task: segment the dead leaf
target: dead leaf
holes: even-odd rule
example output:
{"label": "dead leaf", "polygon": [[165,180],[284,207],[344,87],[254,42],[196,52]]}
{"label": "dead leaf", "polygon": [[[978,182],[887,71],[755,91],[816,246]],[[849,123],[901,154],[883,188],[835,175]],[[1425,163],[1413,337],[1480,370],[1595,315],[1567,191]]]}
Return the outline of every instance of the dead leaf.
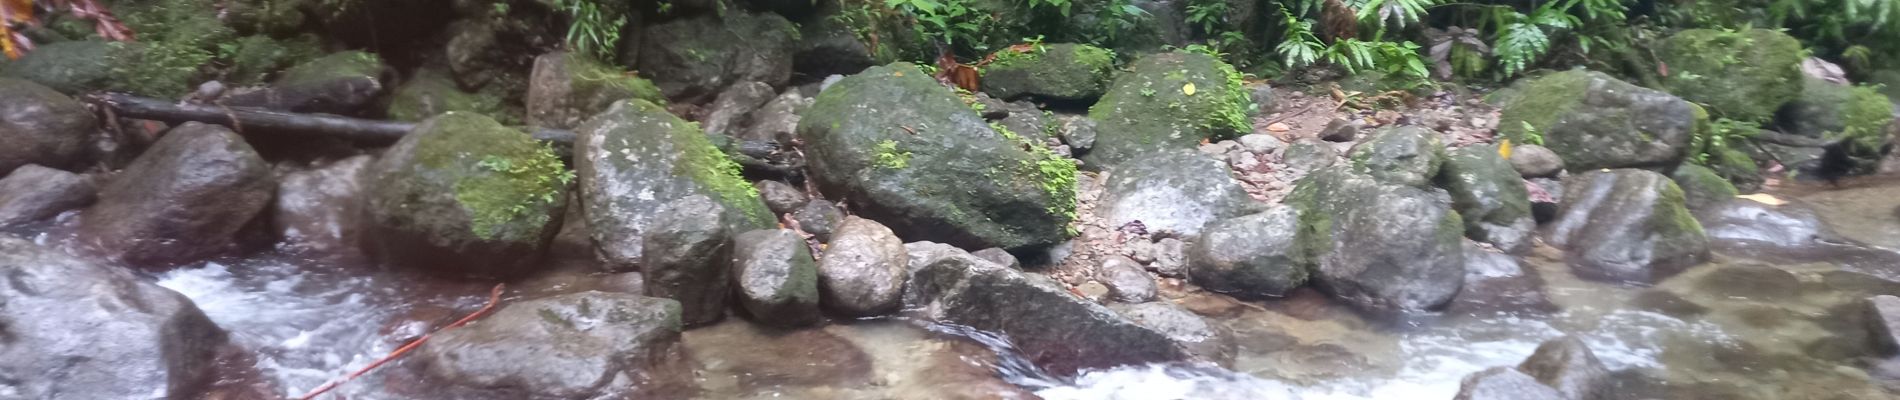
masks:
{"label": "dead leaf", "polygon": [[1276,123],[1269,124],[1266,129],[1271,132],[1285,132],[1290,131],[1290,127],[1283,123]]}
{"label": "dead leaf", "polygon": [[1511,156],[1513,149],[1511,141],[1508,138],[1499,140],[1498,145],[1498,151],[1501,157],[1508,160]]}
{"label": "dead leaf", "polygon": [[1196,92],[1196,86],[1191,82],[1190,82],[1183,85],[1182,90],[1183,93],[1188,96],[1193,96]]}

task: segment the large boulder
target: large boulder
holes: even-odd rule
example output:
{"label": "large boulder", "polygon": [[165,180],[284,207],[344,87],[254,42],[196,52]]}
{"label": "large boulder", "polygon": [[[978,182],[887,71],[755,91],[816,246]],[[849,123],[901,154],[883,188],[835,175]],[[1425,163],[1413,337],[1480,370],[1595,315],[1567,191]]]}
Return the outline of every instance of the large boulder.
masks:
{"label": "large boulder", "polygon": [[1709,259],[1708,239],[1702,228],[1685,207],[1685,195],[1676,184],[1661,174],[1644,170],[1620,169],[1604,171],[1593,171],[1570,177],[1564,181],[1565,190],[1557,219],[1545,227],[1545,238],[1552,245],[1566,250],[1566,261],[1579,276],[1602,280],[1653,283]]}
{"label": "large boulder", "polygon": [[188,262],[229,249],[237,233],[268,205],[276,185],[267,164],[240,136],[221,126],[187,123],[169,131],[100,190],[98,203],[89,208],[82,217],[79,229],[80,235],[93,248],[108,256],[134,265],[157,266]]}
{"label": "large boulder", "polygon": [[11,78],[35,82],[65,94],[77,94],[106,88],[114,83],[115,74],[111,64],[102,61],[115,56],[124,49],[143,47],[136,45],[112,45],[102,41],[68,41],[44,44],[20,58],[0,65],[0,77]]}
{"label": "large boulder", "polygon": [[4,228],[51,218],[63,212],[89,205],[96,199],[96,189],[90,179],[70,172],[33,165],[25,165],[0,179],[0,228]]}
{"label": "large boulder", "polygon": [[1224,163],[1193,150],[1176,150],[1150,154],[1125,163],[1109,177],[1097,214],[1106,217],[1106,225],[1117,227],[1137,221],[1152,232],[1167,232],[1183,237],[1198,237],[1208,223],[1261,211],[1264,207],[1249,196]]}
{"label": "large boulder", "polygon": [[288,247],[311,250],[353,249],[362,242],[362,196],[365,177],[363,172],[374,161],[372,156],[363,155],[348,158],[312,168],[292,171],[282,174],[270,215],[272,229]]}
{"label": "large boulder", "polygon": [[1777,30],[1757,29],[1734,31],[1711,29],[1687,29],[1679,32],[1663,40],[1656,52],[1669,71],[1663,83],[1664,89],[1686,100],[1708,105],[1718,115],[1735,120],[1758,123],[1767,122],[1778,108],[1796,98],[1802,92],[1803,76],[1800,67],[1806,53],[1798,40]]}
{"label": "large boulder", "polygon": [[1581,340],[1571,335],[1549,340],[1540,344],[1533,354],[1518,366],[1518,370],[1555,389],[1566,399],[1585,400],[1610,400],[1613,383],[1608,369]]}
{"label": "large boulder", "polygon": [[926,56],[919,40],[909,21],[902,15],[877,12],[871,4],[842,2],[820,2],[821,14],[799,24],[799,38],[793,59],[795,72],[802,76],[815,77],[855,74],[867,68],[904,59],[920,59]]}
{"label": "large boulder", "polygon": [[684,102],[698,102],[709,98],[731,84],[751,81],[762,82],[781,88],[790,80],[794,47],[799,34],[798,27],[777,14],[729,10],[722,13],[711,13],[645,26],[637,60],[637,69],[655,78],[655,83],[669,99]]}
{"label": "large boulder", "polygon": [[1511,164],[1500,155],[1495,147],[1474,145],[1451,151],[1450,156],[1437,180],[1439,186],[1451,194],[1453,205],[1464,221],[1466,235],[1472,239],[1492,244],[1508,252],[1517,252],[1530,249],[1532,232],[1536,227],[1525,182]]}
{"label": "large boulder", "polygon": [[55,168],[74,166],[85,149],[86,140],[96,128],[97,120],[85,105],[47,87],[25,80],[0,78],[0,98],[8,99],[0,104],[0,177],[23,165],[34,164]]}
{"label": "large boulder", "polygon": [[805,241],[793,231],[786,229],[772,229],[747,232],[734,237],[732,265],[739,302],[752,319],[765,324],[779,326],[801,326],[818,322],[821,318],[819,311],[818,268]]}
{"label": "large boulder", "polygon": [[1378,130],[1369,139],[1353,147],[1348,156],[1355,170],[1388,183],[1410,186],[1426,186],[1437,176],[1447,157],[1445,148],[1435,132],[1414,126],[1403,126]]}
{"label": "large boulder", "polygon": [[1671,179],[1682,189],[1685,195],[1685,205],[1692,210],[1698,210],[1728,201],[1736,197],[1739,193],[1735,186],[1711,169],[1697,164],[1683,164],[1674,170],[1670,175]]}
{"label": "large boulder", "polygon": [[1691,104],[1667,93],[1635,86],[1602,73],[1577,69],[1521,81],[1509,89],[1492,94],[1488,100],[1502,106],[1498,132],[1517,143],[1540,143],[1559,155],[1570,170],[1577,171],[1605,168],[1648,168],[1667,169],[1682,161],[1688,154],[1696,123],[1696,114]]}
{"label": "large boulder", "polygon": [[0,276],[8,277],[0,287],[0,324],[6,344],[0,348],[0,389],[11,399],[195,399],[213,379],[213,360],[219,347],[225,345],[226,334],[184,296],[141,279],[129,271],[88,262],[12,237],[0,237]]}
{"label": "large boulder", "polygon": [[722,204],[720,214],[695,216],[714,219],[728,226],[727,232],[736,233],[772,227],[775,219],[762,202],[755,188],[739,175],[739,166],[720,152],[698,128],[648,101],[636,99],[616,103],[605,112],[589,120],[577,129],[575,165],[580,177],[580,192],[592,237],[612,272],[636,271],[644,254],[643,243],[656,228],[663,206],[680,199],[697,195],[704,196]]}
{"label": "large boulder", "polygon": [[664,99],[653,83],[583,56],[562,52],[555,52],[536,57],[530,78],[526,100],[527,122],[534,126],[564,129],[571,129],[580,125],[585,120],[605,110],[619,100],[642,99],[658,104],[664,104]]}
{"label": "large boulder", "polygon": [[1126,161],[1139,159],[1142,154],[1165,149],[1190,149],[1203,140],[1236,137],[1253,130],[1248,112],[1253,109],[1249,93],[1243,86],[1240,74],[1231,66],[1210,56],[1183,51],[1149,55],[1137,60],[1113,82],[1108,91],[1090,110],[1090,117],[1098,121],[1096,142],[1086,159],[1089,163],[1113,167]]}
{"label": "large boulder", "polygon": [[1210,223],[1188,253],[1188,275],[1191,281],[1208,290],[1243,298],[1280,297],[1305,283],[1308,273],[1297,252],[1296,234],[1299,226],[1299,212],[1290,206],[1276,205],[1265,212]]}
{"label": "large boulder", "polygon": [[533,140],[528,134],[503,126],[488,117],[453,111],[423,122],[389,149],[364,172],[370,177],[363,187],[373,249],[395,264],[425,268],[453,275],[514,276],[533,270],[550,240],[558,231],[559,219],[566,205],[567,186],[572,176],[550,148]]}
{"label": "large boulder", "polygon": [[841,80],[821,93],[797,127],[811,163],[811,173],[825,193],[838,193],[862,215],[886,223],[902,237],[943,241],[970,248],[1002,247],[1011,249],[1056,244],[1070,236],[1067,230],[1075,212],[1076,165],[1025,136],[1003,129],[994,129],[950,91],[911,64],[902,63],[872,68]]}
{"label": "large boulder", "polygon": [[1450,301],[1460,289],[1464,280],[1463,221],[1453,209],[1449,196],[1438,190],[1383,182],[1370,176],[1341,169],[1326,169],[1309,175],[1296,183],[1286,202],[1300,211],[1299,246],[1321,288],[1355,306],[1375,312],[1401,312],[1434,309]]}
{"label": "large boulder", "polygon": [[680,301],[682,309],[681,316],[686,326],[700,326],[716,322],[724,317],[731,286],[730,256],[732,239],[737,225],[723,220],[720,216],[728,213],[724,205],[710,197],[696,194],[663,204],[647,230],[643,233],[642,256],[639,262],[646,294]]}
{"label": "large boulder", "polygon": [[1043,101],[1089,102],[1101,96],[1105,91],[1115,69],[1114,54],[1108,50],[1084,44],[1052,44],[1036,46],[1026,51],[1006,49],[995,54],[994,60],[982,69],[982,90],[999,99],[1013,100],[1023,96]]}
{"label": "large boulder", "polygon": [[1816,211],[1800,202],[1778,205],[1771,205],[1751,200],[1731,199],[1692,210],[1711,241],[1725,241],[1763,247],[1777,247],[1789,249],[1803,248],[1826,242],[1840,243],[1847,241],[1832,230]]}
{"label": "large boulder", "polygon": [[[1825,142],[1845,141],[1848,145],[1847,154],[1851,163],[1850,171],[1856,173],[1869,173],[1876,169],[1881,156],[1880,149],[1889,142],[1888,127],[1894,120],[1892,101],[1871,87],[1836,84],[1808,77],[1800,96],[1780,109],[1776,114],[1776,123],[1785,133],[1819,139]],[[1800,160],[1782,160],[1787,164],[1794,164]]]}
{"label": "large boulder", "polygon": [[835,313],[851,317],[868,317],[885,315],[895,311],[902,305],[905,283],[908,278],[907,254],[903,242],[889,229],[873,221],[852,216],[845,218],[835,231],[817,265],[821,298],[825,307]]}
{"label": "large boulder", "polygon": [[679,345],[682,326],[680,306],[675,301],[629,294],[590,291],[512,303],[469,325],[438,333],[410,357],[409,366],[442,385],[431,395],[464,398],[474,398],[498,395],[509,398],[610,398],[620,396],[650,399],[688,387],[692,381]]}
{"label": "large boulder", "polygon": [[[741,132],[740,126],[746,116],[776,98],[777,94],[771,86],[761,82],[743,82],[734,84],[721,91],[711,103],[702,108],[698,120],[707,134],[719,137],[737,137]],[[772,141],[771,137],[762,141]]]}
{"label": "large boulder", "polygon": [[355,114],[363,111],[383,93],[384,87],[381,77],[385,66],[381,58],[373,54],[360,51],[345,51],[324,56],[286,70],[268,87],[259,90],[230,94],[221,99],[222,105],[245,106],[297,112],[343,114]]}

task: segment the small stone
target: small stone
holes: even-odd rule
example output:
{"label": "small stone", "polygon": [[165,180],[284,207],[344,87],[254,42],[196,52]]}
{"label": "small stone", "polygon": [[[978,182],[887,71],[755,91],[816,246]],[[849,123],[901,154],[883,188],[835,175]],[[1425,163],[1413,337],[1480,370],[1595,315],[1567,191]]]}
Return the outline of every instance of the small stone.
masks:
{"label": "small stone", "polygon": [[1360,129],[1360,124],[1353,121],[1341,118],[1336,118],[1328,123],[1328,125],[1319,133],[1318,138],[1326,141],[1335,142],[1351,142],[1357,137]]}
{"label": "small stone", "polygon": [[1127,303],[1140,303],[1153,300],[1158,289],[1152,277],[1147,274],[1136,261],[1125,257],[1110,257],[1101,264],[1098,271],[1098,280],[1108,286],[1110,297],[1115,301]]}
{"label": "small stone", "polygon": [[1017,258],[1005,250],[1000,248],[989,248],[971,253],[975,257],[989,261],[1014,269],[1021,269],[1022,265]]}
{"label": "small stone", "polygon": [[896,311],[901,306],[904,286],[908,276],[908,253],[903,242],[888,228],[871,220],[850,216],[840,224],[818,265],[821,300],[826,308],[836,313],[850,317],[874,317]]}
{"label": "small stone", "polygon": [[1237,141],[1248,151],[1257,154],[1269,154],[1285,147],[1286,143],[1279,138],[1273,135],[1256,133],[1241,136]]}
{"label": "small stone", "polygon": [[792,218],[799,224],[800,230],[813,235],[821,242],[829,242],[833,231],[843,221],[844,216],[839,209],[828,201],[818,200],[807,202],[803,207],[793,212]]}
{"label": "small stone", "polygon": [[1548,340],[1541,344],[1531,356],[1518,366],[1518,370],[1553,388],[1566,399],[1593,400],[1609,398],[1612,382],[1607,368],[1580,339],[1570,336]]}
{"label": "small stone", "polygon": [[51,218],[62,212],[86,206],[92,203],[96,197],[96,190],[90,181],[79,175],[66,171],[27,164],[16,169],[0,181],[0,227],[15,225]]}
{"label": "small stone", "polygon": [[1186,244],[1181,240],[1174,238],[1164,238],[1154,243],[1154,260],[1147,264],[1149,268],[1164,276],[1173,277],[1182,277],[1185,273],[1187,264],[1185,250]]}
{"label": "small stone", "polygon": [[1064,142],[1077,153],[1087,152],[1094,145],[1096,138],[1096,121],[1085,116],[1076,115],[1059,118],[1058,133]]}
{"label": "small stone", "polygon": [[1280,123],[1276,122],[1268,125],[1266,130],[1273,132],[1286,132],[1291,130],[1290,126],[1284,123]]}
{"label": "small stone", "polygon": [[1135,238],[1124,245],[1123,252],[1129,258],[1144,265],[1155,261],[1154,248],[1154,244],[1146,239],[1139,238]]}
{"label": "small stone", "polygon": [[775,214],[793,213],[804,207],[810,200],[809,196],[801,190],[789,184],[774,180],[765,180],[754,183],[768,208]]}
{"label": "small stone", "polygon": [[820,321],[816,265],[805,242],[789,229],[753,230],[733,238],[732,265],[738,300],[752,319],[769,325],[791,327],[808,325]]}
{"label": "small stone", "polygon": [[1563,160],[1554,152],[1542,146],[1533,144],[1514,144],[1509,160],[1513,168],[1525,178],[1531,178],[1554,177],[1565,168]]}

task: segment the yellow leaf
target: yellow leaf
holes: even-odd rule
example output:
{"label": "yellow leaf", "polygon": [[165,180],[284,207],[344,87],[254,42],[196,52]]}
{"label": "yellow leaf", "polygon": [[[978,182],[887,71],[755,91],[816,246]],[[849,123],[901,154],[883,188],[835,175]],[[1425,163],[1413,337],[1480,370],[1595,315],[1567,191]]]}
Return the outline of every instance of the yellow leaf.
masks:
{"label": "yellow leaf", "polygon": [[1762,193],[1755,193],[1757,194],[1742,195],[1737,197],[1744,199],[1751,200],[1763,204],[1773,206],[1779,206],[1787,203],[1785,201],[1771,195]]}
{"label": "yellow leaf", "polygon": [[1508,138],[1502,139],[1498,142],[1498,151],[1501,157],[1508,160],[1511,156],[1513,148],[1512,149],[1512,144]]}
{"label": "yellow leaf", "polygon": [[1196,88],[1194,84],[1190,82],[1185,84],[1182,88],[1183,93],[1188,96],[1193,96],[1196,92]]}
{"label": "yellow leaf", "polygon": [[34,17],[33,0],[0,0],[0,23],[9,22],[23,23],[31,21]]}

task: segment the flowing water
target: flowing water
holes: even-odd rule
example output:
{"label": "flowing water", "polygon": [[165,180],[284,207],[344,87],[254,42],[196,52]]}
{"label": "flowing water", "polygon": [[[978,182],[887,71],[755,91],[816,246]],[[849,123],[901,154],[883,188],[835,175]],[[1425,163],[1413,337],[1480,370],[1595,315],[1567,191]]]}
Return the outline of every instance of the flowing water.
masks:
{"label": "flowing water", "polygon": [[[1555,250],[1541,248],[1523,259],[1526,271],[1499,275],[1541,284],[1548,303],[1471,308],[1397,321],[1366,319],[1310,290],[1277,302],[1243,303],[1203,294],[1174,300],[1231,328],[1238,353],[1231,368],[1202,365],[1140,365],[1086,372],[1067,380],[1047,375],[1013,354],[1008,339],[983,332],[898,318],[830,324],[822,329],[773,332],[735,319],[685,333],[683,341],[696,366],[702,398],[1026,398],[1029,392],[1046,399],[1451,399],[1463,376],[1486,368],[1518,364],[1544,340],[1567,335],[1579,336],[1616,374],[1620,389],[1632,398],[1789,399],[1893,399],[1900,364],[1873,357],[1856,303],[1871,294],[1900,294],[1899,286],[1872,277],[1900,278],[1900,216],[1900,185],[1890,182],[1851,189],[1784,194],[1810,204],[1844,236],[1865,246],[1762,250],[1745,245],[1722,245],[1714,261],[1650,288],[1582,281],[1571,276]],[[432,326],[460,317],[486,301],[486,283],[447,282],[370,267],[347,258],[300,256],[288,249],[243,259],[206,262],[157,275],[158,283],[188,296],[252,355],[267,387],[293,397],[366,365]],[[378,372],[352,382],[335,392],[351,399],[404,398],[386,393]]]}

